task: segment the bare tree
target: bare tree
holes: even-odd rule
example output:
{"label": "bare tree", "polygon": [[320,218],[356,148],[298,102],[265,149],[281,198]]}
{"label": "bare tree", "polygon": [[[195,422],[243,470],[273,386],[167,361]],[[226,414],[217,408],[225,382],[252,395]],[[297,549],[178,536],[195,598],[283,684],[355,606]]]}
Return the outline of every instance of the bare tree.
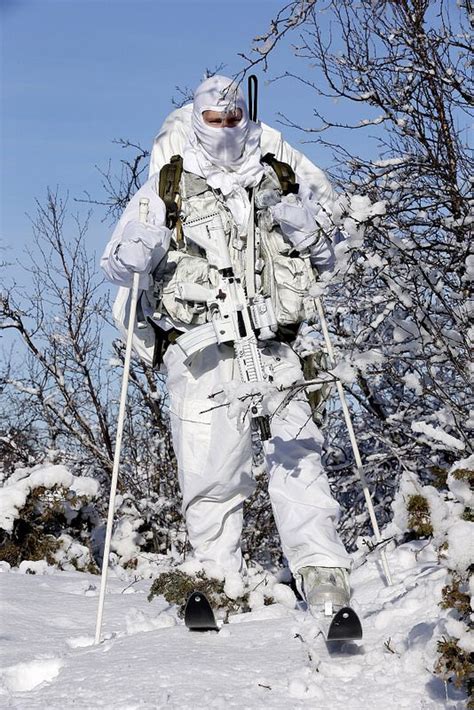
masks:
{"label": "bare tree", "polygon": [[125,139],[114,139],[113,144],[118,145],[125,155],[120,161],[120,172],[115,172],[115,168],[110,160],[106,169],[96,166],[101,177],[102,187],[104,198],[100,200],[92,196],[87,191],[83,199],[76,198],[76,202],[105,208],[104,220],[110,218],[114,223],[118,220],[131,198],[140,187],[147,171],[150,152],[138,144]]}
{"label": "bare tree", "polygon": [[[469,285],[472,278],[472,259],[469,255],[472,220],[471,213],[472,161],[467,144],[468,111],[474,95],[470,73],[472,53],[472,6],[469,1],[456,4],[442,0],[330,1],[287,2],[270,24],[269,30],[256,38],[242,75],[261,64],[266,71],[279,41],[293,29],[294,53],[305,62],[300,74],[287,72],[275,80],[299,83],[308,89],[308,105],[313,105],[314,125],[303,126],[288,108],[281,123],[301,130],[306,139],[329,150],[335,160],[329,174],[342,196],[332,222],[348,237],[339,249],[339,270],[324,294],[339,359],[346,367],[345,389],[352,399],[358,433],[381,518],[390,518],[390,505],[401,470],[417,471],[425,481],[446,470],[460,454],[472,452],[472,431],[470,386]],[[347,542],[355,541],[367,524],[352,467],[352,458],[336,403],[326,431],[328,465],[344,509],[343,526]],[[357,121],[348,121],[344,116],[357,114]]]}
{"label": "bare tree", "polygon": [[[21,338],[20,361],[8,357],[2,375],[2,446],[6,459],[26,462],[36,456],[35,463],[46,457],[97,477],[105,482],[105,494],[112,467],[121,368],[124,355],[121,341],[113,342],[113,352],[105,346],[104,329],[110,325],[110,303],[96,270],[95,256],[87,253],[84,241],[88,223],[73,217],[74,235],[68,240],[65,235],[70,229],[67,201],[49,191],[45,204],[37,203],[37,213],[32,222],[34,242],[24,271],[33,285],[22,289],[16,284],[1,295],[0,328],[4,331],[15,331]],[[170,517],[176,525],[180,524],[179,501],[164,390],[161,377],[136,359],[132,366],[130,394],[119,487],[131,494],[145,525],[153,519],[159,529],[166,531],[170,526]]]}
{"label": "bare tree", "polygon": [[14,288],[2,295],[2,316],[1,329],[15,329],[27,347],[27,371],[17,380],[10,378],[8,384],[27,397],[29,406],[47,425],[48,447],[57,448],[65,434],[74,432],[74,439],[80,448],[87,449],[104,467],[108,467],[112,452],[109,416],[103,400],[109,395],[110,384],[106,374],[99,365],[103,360],[100,333],[109,309],[107,299],[98,295],[99,283],[96,277],[92,258],[86,255],[83,240],[87,225],[76,222],[76,236],[67,244],[62,236],[67,204],[49,191],[45,207],[37,203],[37,216],[33,224],[35,253],[30,251],[30,265],[26,267],[33,284],[31,295]]}

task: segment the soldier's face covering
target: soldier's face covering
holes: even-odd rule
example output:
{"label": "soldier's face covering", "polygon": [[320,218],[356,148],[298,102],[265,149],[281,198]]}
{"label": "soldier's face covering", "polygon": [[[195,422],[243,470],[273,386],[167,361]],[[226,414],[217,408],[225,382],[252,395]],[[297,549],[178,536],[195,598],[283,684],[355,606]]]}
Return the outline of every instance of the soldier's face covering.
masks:
{"label": "soldier's face covering", "polygon": [[[192,120],[192,126],[199,143],[213,164],[231,167],[242,157],[249,132],[249,120],[247,106],[241,90],[229,78],[216,75],[204,81],[197,89],[194,96]],[[204,111],[212,111],[233,113],[241,109],[242,117],[236,126],[225,126],[217,127],[206,123],[202,115]]]}

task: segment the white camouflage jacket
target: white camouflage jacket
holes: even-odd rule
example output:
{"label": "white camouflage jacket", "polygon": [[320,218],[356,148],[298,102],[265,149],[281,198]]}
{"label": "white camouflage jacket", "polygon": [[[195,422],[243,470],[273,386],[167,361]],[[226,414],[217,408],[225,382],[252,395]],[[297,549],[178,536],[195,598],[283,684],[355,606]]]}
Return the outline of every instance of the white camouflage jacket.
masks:
{"label": "white camouflage jacket", "polygon": [[[149,179],[132,198],[117,225],[101,259],[101,266],[108,280],[121,287],[114,305],[114,316],[120,330],[125,331],[129,291],[133,275],[121,262],[119,256],[124,229],[128,223],[137,220],[139,200],[144,197],[149,199],[148,223],[160,233],[147,273],[142,275],[140,285],[145,292],[142,297],[142,311],[166,330],[172,326],[183,331],[205,322],[206,314],[202,308],[175,299],[176,282],[182,280],[212,285],[213,277],[204,258],[191,248],[184,251],[177,251],[173,246],[171,231],[166,226],[166,208],[158,193],[159,171],[175,155],[182,155],[187,135],[190,129],[191,105],[175,111],[168,116],[155,140],[150,161]],[[261,154],[273,153],[277,159],[289,164],[293,169],[300,187],[298,198],[309,207],[323,230],[310,249],[310,263],[319,272],[332,268],[334,261],[334,251],[329,228],[335,195],[325,174],[304,156],[283,140],[279,132],[262,123]],[[301,321],[305,316],[301,297],[311,284],[311,275],[307,274],[300,258],[294,254],[275,224],[268,229],[268,245],[263,283],[268,295],[270,291],[278,322],[283,325]],[[193,217],[201,211],[220,210],[229,236],[229,247],[232,241],[232,216],[226,208],[222,195],[218,200],[202,178],[184,172],[181,182],[184,214]],[[153,330],[143,324],[135,329],[134,347],[146,361],[151,362],[155,336]],[[266,166],[265,176],[256,191],[280,186],[272,169]],[[155,290],[149,273],[160,274],[160,303],[156,303]],[[241,255],[237,249],[231,249],[236,274],[243,276],[240,267]],[[186,216],[183,223],[183,231],[186,236]]]}

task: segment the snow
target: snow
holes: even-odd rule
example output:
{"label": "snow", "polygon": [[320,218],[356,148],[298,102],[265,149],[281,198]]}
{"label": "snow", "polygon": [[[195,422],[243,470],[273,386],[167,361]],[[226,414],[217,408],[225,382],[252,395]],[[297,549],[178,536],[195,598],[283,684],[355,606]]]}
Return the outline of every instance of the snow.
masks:
{"label": "snow", "polygon": [[334,377],[340,380],[341,382],[349,384],[355,381],[357,377],[357,373],[353,366],[349,362],[345,361],[340,361],[334,368],[329,371],[334,375]]}
{"label": "snow", "polygon": [[0,683],[0,706],[22,710],[107,709],[120,710],[197,710],[204,708],[272,709],[304,708],[337,710],[438,709],[460,710],[465,707],[465,696],[433,675],[437,641],[448,629],[460,635],[462,645],[470,643],[464,630],[438,604],[442,587],[447,583],[448,571],[440,564],[435,549],[425,539],[387,548],[395,585],[385,586],[375,554],[357,553],[352,578],[354,604],[364,623],[364,641],[328,648],[320,633],[320,622],[309,615],[301,605],[295,609],[289,590],[278,582],[273,590],[280,602],[269,606],[253,604],[254,611],[232,617],[219,633],[191,633],[161,596],[147,602],[150,581],[140,581],[131,586],[110,571],[101,643],[95,647],[93,640],[100,578],[88,573],[37,567],[37,574],[22,574],[5,564],[0,567],[0,592],[2,600],[2,636]]}
{"label": "snow", "polygon": [[236,600],[244,594],[244,584],[241,575],[237,573],[228,573],[225,580],[224,589],[224,594],[231,599]]}
{"label": "snow", "polygon": [[411,427],[413,432],[424,434],[431,439],[441,442],[448,447],[460,450],[464,450],[465,446],[464,442],[449,434],[440,428],[426,423],[422,421],[417,422],[412,422]]}
{"label": "snow", "polygon": [[17,571],[21,574],[54,574],[54,568],[48,565],[45,560],[30,561],[32,560],[23,560],[20,564]]}
{"label": "snow", "polygon": [[[465,506],[470,507],[474,507],[474,491],[471,487],[468,481],[455,478],[451,472],[447,478],[447,483],[450,490],[459,501]],[[474,468],[474,456],[470,456],[470,468]]]}
{"label": "snow", "polygon": [[396,535],[402,533],[409,528],[408,522],[409,516],[406,505],[409,497],[421,493],[421,488],[416,477],[410,471],[405,471],[400,478],[398,489],[398,493],[395,497],[392,503],[393,516],[391,526],[395,531]]}
{"label": "snow", "polygon": [[380,365],[385,361],[385,356],[381,352],[374,350],[370,350],[363,352],[355,353],[351,358],[353,363],[363,374],[367,374],[368,368],[375,365]]}
{"label": "snow", "polygon": [[122,564],[126,564],[127,562],[136,557],[137,549],[143,540],[143,536],[136,531],[145,522],[139,518],[132,519],[128,517],[122,517],[115,525],[111,548],[121,559]]}
{"label": "snow", "polygon": [[278,583],[273,586],[272,590],[272,594],[275,601],[284,606],[290,609],[295,609],[296,599],[295,595],[291,589],[288,585],[280,584]]}
{"label": "snow", "polygon": [[418,374],[413,372],[407,372],[402,378],[407,388],[412,389],[417,395],[421,395],[424,391],[423,385]]}
{"label": "snow", "polygon": [[248,600],[249,606],[252,610],[258,609],[264,607],[265,603],[265,598],[262,592],[257,590],[253,590],[249,594]]}
{"label": "snow", "polygon": [[414,339],[415,343],[420,334],[418,326],[409,319],[399,319],[394,326],[393,333],[393,338],[395,343],[400,343],[404,342],[408,339]]}
{"label": "snow", "polygon": [[66,570],[81,569],[87,568],[90,560],[90,551],[87,546],[79,543],[66,533],[62,533],[57,539],[59,546],[58,550],[53,553],[53,557],[57,562],[59,567]]}
{"label": "snow", "polygon": [[23,692],[32,690],[43,683],[52,681],[57,677],[62,666],[61,659],[54,659],[36,660],[26,663],[19,663],[8,668],[3,672],[3,677],[6,687],[11,690]]}
{"label": "snow", "polygon": [[473,635],[466,627],[463,623],[453,618],[451,618],[446,621],[445,626],[447,635],[448,635],[458,640],[458,645],[464,650],[469,653],[474,653],[474,639]]}
{"label": "snow", "polygon": [[474,255],[468,255],[465,262],[466,264],[466,269],[465,280],[470,281],[474,280]]}
{"label": "snow", "polygon": [[382,167],[380,168],[395,166],[403,165],[409,160],[409,156],[405,155],[400,157],[381,160],[373,161],[373,165],[377,167]]}
{"label": "snow", "polygon": [[474,526],[471,522],[461,519],[453,523],[449,529],[447,537],[448,545],[448,559],[450,568],[461,573],[474,564]]}
{"label": "snow", "polygon": [[366,221],[371,217],[378,215],[382,215],[386,213],[386,205],[384,201],[380,201],[375,203],[372,203],[369,197],[360,195],[352,195],[350,198],[350,206],[349,210],[352,218],[360,223]]}

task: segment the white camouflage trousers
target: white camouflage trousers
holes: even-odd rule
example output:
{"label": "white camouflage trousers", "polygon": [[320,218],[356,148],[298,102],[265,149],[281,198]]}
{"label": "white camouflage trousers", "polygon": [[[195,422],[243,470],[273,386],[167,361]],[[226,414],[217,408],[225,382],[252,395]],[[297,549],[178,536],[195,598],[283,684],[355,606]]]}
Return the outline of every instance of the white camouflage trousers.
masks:
{"label": "white camouflage trousers", "polygon": [[[216,407],[207,397],[223,383],[240,379],[231,346],[209,346],[185,364],[183,354],[178,345],[170,345],[164,357],[169,395],[173,443],[178,465],[178,473],[188,534],[196,558],[202,562],[209,561],[216,563],[228,571],[243,571],[244,567],[240,545],[243,517],[243,502],[254,490],[250,425],[246,423],[243,430],[239,431],[234,420],[228,417],[226,407]],[[292,400],[282,416],[273,416],[271,422],[272,438],[264,444],[269,481],[268,490],[283,552],[293,574],[306,565],[350,568],[351,560],[335,530],[340,507],[331,494],[327,478],[321,464],[322,435],[312,419],[306,395],[302,394]],[[272,341],[262,351],[262,358],[276,357],[275,381],[290,376],[293,382],[303,378],[298,357],[288,345]]]}

